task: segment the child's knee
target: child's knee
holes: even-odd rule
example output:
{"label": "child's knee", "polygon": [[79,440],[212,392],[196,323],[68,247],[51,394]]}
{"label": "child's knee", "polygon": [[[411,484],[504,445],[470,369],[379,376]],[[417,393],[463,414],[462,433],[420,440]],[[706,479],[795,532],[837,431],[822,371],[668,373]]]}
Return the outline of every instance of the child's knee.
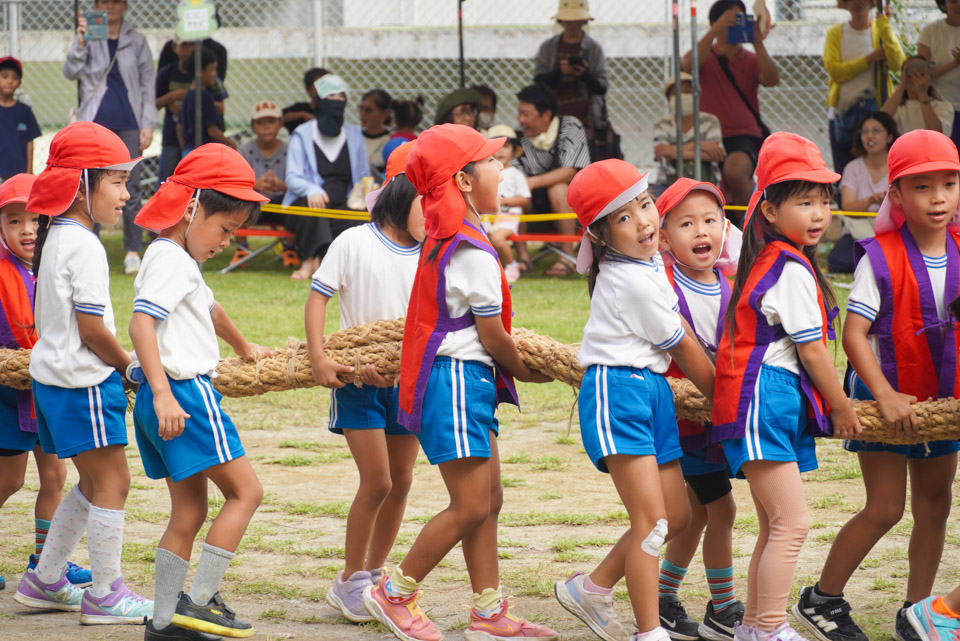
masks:
{"label": "child's knee", "polygon": [[66,481],[67,473],[66,467],[61,461],[57,460],[54,464],[41,466],[37,469],[40,482],[41,490],[48,488],[55,491],[62,492]]}
{"label": "child's knee", "polygon": [[170,528],[181,534],[186,538],[193,539],[202,527],[205,522],[208,515],[208,505],[206,501],[198,502],[188,506],[178,505],[171,513]]}
{"label": "child's knee", "polygon": [[732,529],[736,519],[737,510],[736,503],[731,492],[705,506],[708,521],[713,526],[728,528]]}
{"label": "child's knee", "polygon": [[911,500],[911,506],[915,521],[919,522],[924,521],[929,522],[933,521],[940,522],[945,522],[949,516],[952,505],[952,494],[950,486],[946,486],[938,491],[919,493],[913,493]]}
{"label": "child's knee", "polygon": [[392,486],[390,492],[391,498],[400,498],[405,499],[412,485],[412,470],[400,472],[391,472],[391,482]]}
{"label": "child's knee", "polygon": [[877,529],[881,529],[887,531],[897,524],[903,518],[905,504],[892,501],[872,501],[867,503],[861,514]]}
{"label": "child's knee", "polygon": [[493,518],[497,518],[502,510],[504,494],[502,485],[498,484],[496,487],[491,489],[489,513]]}
{"label": "child's knee", "polygon": [[357,493],[372,505],[378,506],[382,504],[392,492],[393,488],[393,482],[389,475],[385,474],[378,474],[371,478],[366,478],[362,479]]}
{"label": "child's knee", "polygon": [[249,487],[245,488],[241,495],[242,500],[253,508],[254,510],[258,508],[262,502],[264,494],[262,483],[257,478],[255,483],[251,483]]}
{"label": "child's knee", "polygon": [[462,505],[451,505],[451,509],[460,525],[463,532],[470,532],[480,527],[490,517],[492,501],[484,501],[478,497],[478,499]]}
{"label": "child's knee", "polygon": [[9,470],[0,476],[0,505],[20,490],[23,486],[25,482],[25,470]]}

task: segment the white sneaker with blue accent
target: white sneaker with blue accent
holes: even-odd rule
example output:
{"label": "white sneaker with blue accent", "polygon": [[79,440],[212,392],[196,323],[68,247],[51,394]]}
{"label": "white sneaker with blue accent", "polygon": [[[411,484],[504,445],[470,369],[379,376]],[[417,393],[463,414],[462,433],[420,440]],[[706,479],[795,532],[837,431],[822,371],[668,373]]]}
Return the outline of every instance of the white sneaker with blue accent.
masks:
{"label": "white sneaker with blue accent", "polygon": [[580,619],[598,636],[605,641],[628,641],[630,635],[618,619],[613,606],[613,594],[603,595],[587,591],[583,584],[586,577],[582,572],[578,572],[565,581],[559,581],[555,583],[555,595],[561,606]]}

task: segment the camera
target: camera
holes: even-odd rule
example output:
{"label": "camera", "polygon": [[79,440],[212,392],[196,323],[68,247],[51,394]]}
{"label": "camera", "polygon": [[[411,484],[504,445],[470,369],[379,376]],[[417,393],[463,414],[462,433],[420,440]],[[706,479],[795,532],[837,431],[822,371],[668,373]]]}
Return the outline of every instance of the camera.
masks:
{"label": "camera", "polygon": [[738,13],[736,16],[736,21],[734,25],[728,28],[727,39],[728,43],[733,44],[754,43],[754,24],[755,16],[748,14]]}
{"label": "camera", "polygon": [[576,55],[574,56],[570,56],[567,63],[571,66],[584,66],[585,62],[581,55]]}

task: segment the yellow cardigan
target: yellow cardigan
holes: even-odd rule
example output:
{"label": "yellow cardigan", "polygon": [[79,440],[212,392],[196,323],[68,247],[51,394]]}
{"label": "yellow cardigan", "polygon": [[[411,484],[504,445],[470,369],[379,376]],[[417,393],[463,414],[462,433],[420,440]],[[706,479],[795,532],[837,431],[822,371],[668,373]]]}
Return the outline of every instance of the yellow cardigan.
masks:
{"label": "yellow cardigan", "polygon": [[[842,22],[828,27],[823,52],[823,63],[829,77],[828,93],[826,102],[827,106],[835,106],[838,99],[840,85],[868,68],[870,64],[863,56],[850,60],[841,60]],[[872,47],[880,46],[881,37],[886,57],[886,64],[889,72],[899,72],[906,57],[901,47],[900,40],[893,31],[888,16],[880,14],[871,24]],[[879,90],[880,70],[878,65],[875,72],[874,91],[878,107],[881,103]],[[889,96],[893,91],[892,80],[888,72],[886,80]]]}

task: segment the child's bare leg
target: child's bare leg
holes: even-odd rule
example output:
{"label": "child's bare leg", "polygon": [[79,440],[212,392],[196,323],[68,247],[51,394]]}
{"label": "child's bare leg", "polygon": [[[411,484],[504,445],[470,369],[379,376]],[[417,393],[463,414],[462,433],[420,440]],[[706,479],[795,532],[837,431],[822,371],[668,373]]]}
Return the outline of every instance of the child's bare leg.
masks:
{"label": "child's bare leg", "polygon": [[225,502],[212,524],[205,540],[208,544],[227,551],[234,552],[242,539],[249,522],[259,506],[263,496],[262,486],[246,456],[243,456],[215,466],[203,471],[204,475],[215,484],[224,496]]}
{"label": "child's bare leg", "polygon": [[914,524],[909,545],[909,562],[910,570],[907,585],[906,601],[918,602],[931,594],[943,551],[947,519],[950,515],[952,496],[952,484],[957,468],[957,454],[953,454],[929,459],[908,461],[911,486],[911,507]]}
{"label": "child's bare leg", "polygon": [[733,563],[732,556],[732,529],[736,516],[736,504],[732,492],[728,492],[726,495],[704,506],[707,514],[707,519],[703,547],[703,558],[705,567],[711,569],[721,569],[731,567]]}
{"label": "child's bare leg", "polygon": [[509,229],[498,228],[493,231],[490,237],[491,242],[501,259],[502,265],[506,266],[514,263],[514,254],[511,244],[507,239],[513,234]]}
{"label": "child's bare leg", "polygon": [[347,517],[345,537],[345,564],[343,574],[344,580],[363,569],[371,539],[381,507],[392,490],[390,471],[390,465],[384,431],[380,429],[365,430],[345,429],[344,434],[359,473],[359,485]]}
{"label": "child's bare leg", "polygon": [[956,612],[960,611],[960,586],[959,586],[947,595],[943,597],[945,605],[953,611]]}
{"label": "child's bare leg", "polygon": [[383,567],[392,548],[403,519],[407,497],[412,481],[412,472],[419,450],[419,444],[414,434],[407,435],[387,435],[386,439],[391,489],[381,506],[375,522],[367,553],[365,569],[371,570]]}
{"label": "child's bare leg", "polygon": [[208,512],[208,486],[207,479],[201,472],[175,483],[169,477],[166,480],[171,499],[171,515],[167,526],[157,546],[169,551],[186,561],[190,560],[195,539],[206,519]]}
{"label": "child's bare leg", "polygon": [[748,568],[747,599],[745,606],[745,611],[742,621],[746,625],[756,626],[758,607],[758,578],[760,562],[769,539],[769,517],[760,499],[754,491],[754,485],[750,484],[751,494],[758,517],[758,535]]}
{"label": "child's bare leg", "polygon": [[490,450],[488,487],[484,488],[489,494],[489,508],[487,516],[483,523],[465,535],[462,540],[462,550],[474,594],[482,594],[487,587],[497,591],[499,587],[498,551],[498,518],[503,499],[503,492],[500,477],[500,466],[497,441],[494,433],[490,432]]}
{"label": "child's bare leg", "polygon": [[79,483],[80,491],[87,499],[91,505],[110,510],[123,510],[130,483],[130,477],[123,446],[118,444],[86,451],[79,454],[73,459],[80,476]]}
{"label": "child's bare leg", "polygon": [[34,449],[34,455],[40,482],[40,487],[35,506],[35,518],[50,521],[54,513],[62,498],[67,473],[65,463],[54,454],[45,454],[38,444]]}
{"label": "child's bare leg", "polygon": [[0,467],[0,507],[12,496],[23,487],[25,480],[25,473],[27,465],[28,453],[24,453],[16,456],[7,457],[3,457],[3,463]]}
{"label": "child's bare leg", "polygon": [[902,518],[906,494],[906,458],[902,455],[889,452],[859,452],[858,456],[866,494],[865,506],[843,526],[836,536],[822,570],[818,584],[820,592],[830,595],[838,595],[842,593],[848,580],[877,542]]}
{"label": "child's bare leg", "polygon": [[[670,540],[666,547],[665,560],[681,568],[688,568],[699,546],[703,531],[708,522],[708,515],[706,507],[700,504],[692,490],[688,486],[687,491],[687,499],[691,509],[691,517],[687,527]],[[704,557],[706,561],[706,541],[704,547]]]}

